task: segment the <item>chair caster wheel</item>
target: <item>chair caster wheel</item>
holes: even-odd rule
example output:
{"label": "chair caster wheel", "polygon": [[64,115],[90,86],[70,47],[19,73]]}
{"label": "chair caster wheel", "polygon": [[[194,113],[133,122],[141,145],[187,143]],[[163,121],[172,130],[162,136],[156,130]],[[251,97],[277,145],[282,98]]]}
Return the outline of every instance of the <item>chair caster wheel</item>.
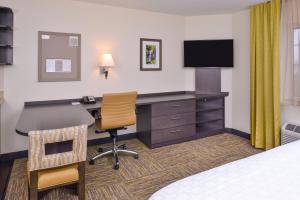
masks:
{"label": "chair caster wheel", "polygon": [[114,165],[113,169],[118,170],[119,168],[119,164],[115,164],[117,165]]}
{"label": "chair caster wheel", "polygon": [[101,153],[104,151],[103,148],[99,147],[101,148],[98,148],[98,152]]}
{"label": "chair caster wheel", "polygon": [[95,161],[94,160],[90,160],[89,163],[90,165],[94,165],[95,163]]}
{"label": "chair caster wheel", "polygon": [[134,155],[134,158],[137,159],[139,158],[139,155]]}
{"label": "chair caster wheel", "polygon": [[128,147],[124,144],[122,145],[121,145],[117,148],[124,150],[128,149],[126,148]]}

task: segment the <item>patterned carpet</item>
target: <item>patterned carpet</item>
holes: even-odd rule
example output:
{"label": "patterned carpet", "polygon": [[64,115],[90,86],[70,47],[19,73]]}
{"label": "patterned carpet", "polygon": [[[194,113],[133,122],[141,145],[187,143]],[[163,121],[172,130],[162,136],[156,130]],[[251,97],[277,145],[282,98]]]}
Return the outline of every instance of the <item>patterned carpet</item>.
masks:
{"label": "patterned carpet", "polygon": [[[255,154],[261,152],[251,147],[249,140],[230,134],[222,134],[220,135],[155,149],[149,149],[137,139],[125,141],[129,149],[139,152],[140,158],[137,160],[129,156],[120,156],[121,167],[118,171],[112,170],[112,158],[109,157],[97,160],[95,165],[86,165],[86,199],[95,200],[145,200],[151,196],[154,192],[167,185],[175,181],[194,174]],[[27,200],[27,194],[26,159],[15,160],[6,194],[5,200]],[[48,200],[61,199],[69,199],[67,200],[77,199],[74,190],[69,188],[59,188],[42,193],[42,199]],[[88,147],[88,158],[97,154],[97,146]]]}

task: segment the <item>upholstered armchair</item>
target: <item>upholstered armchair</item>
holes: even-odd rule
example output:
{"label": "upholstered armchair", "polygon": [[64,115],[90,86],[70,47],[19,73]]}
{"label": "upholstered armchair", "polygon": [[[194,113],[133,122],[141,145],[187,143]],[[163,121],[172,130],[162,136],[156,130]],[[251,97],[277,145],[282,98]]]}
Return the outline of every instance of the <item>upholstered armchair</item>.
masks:
{"label": "upholstered armchair", "polygon": [[29,131],[28,170],[29,199],[34,200],[38,199],[38,192],[56,187],[73,184],[77,184],[77,188],[79,199],[81,200],[85,199],[85,166],[87,146],[87,125],[83,125],[79,126],[71,127],[59,129],[36,131]]}

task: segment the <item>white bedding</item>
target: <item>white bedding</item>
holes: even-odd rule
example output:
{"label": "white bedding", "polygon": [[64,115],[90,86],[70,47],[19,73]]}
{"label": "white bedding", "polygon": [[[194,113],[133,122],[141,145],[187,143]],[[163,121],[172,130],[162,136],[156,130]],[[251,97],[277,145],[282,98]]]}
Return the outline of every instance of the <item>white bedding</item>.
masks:
{"label": "white bedding", "polygon": [[300,200],[300,140],[292,143],[240,160],[194,175],[183,179],[173,183],[160,190],[151,196],[149,200]]}

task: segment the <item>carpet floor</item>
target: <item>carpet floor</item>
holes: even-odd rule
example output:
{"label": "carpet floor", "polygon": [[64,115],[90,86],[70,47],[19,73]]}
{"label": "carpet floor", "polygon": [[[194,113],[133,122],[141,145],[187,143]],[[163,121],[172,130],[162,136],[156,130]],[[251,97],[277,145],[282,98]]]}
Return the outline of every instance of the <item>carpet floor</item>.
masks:
{"label": "carpet floor", "polygon": [[[93,200],[146,200],[155,192],[167,185],[175,181],[183,178],[227,163],[253,155],[262,151],[253,148],[250,144],[249,140],[227,133],[219,135],[155,149],[149,149],[142,143],[136,139],[124,141],[129,149],[139,152],[139,159],[137,160],[130,156],[120,155],[120,169],[116,171],[112,169],[113,163],[112,157],[106,157],[96,161],[95,165],[86,165],[86,199]],[[13,167],[5,198],[5,200],[27,200],[27,192],[26,159],[19,159],[14,161]],[[69,200],[78,199],[73,189],[69,188],[59,188],[48,191],[42,193],[41,199],[49,200],[60,199],[60,200],[67,199]],[[88,148],[88,159],[96,155],[98,146],[93,146]]]}

